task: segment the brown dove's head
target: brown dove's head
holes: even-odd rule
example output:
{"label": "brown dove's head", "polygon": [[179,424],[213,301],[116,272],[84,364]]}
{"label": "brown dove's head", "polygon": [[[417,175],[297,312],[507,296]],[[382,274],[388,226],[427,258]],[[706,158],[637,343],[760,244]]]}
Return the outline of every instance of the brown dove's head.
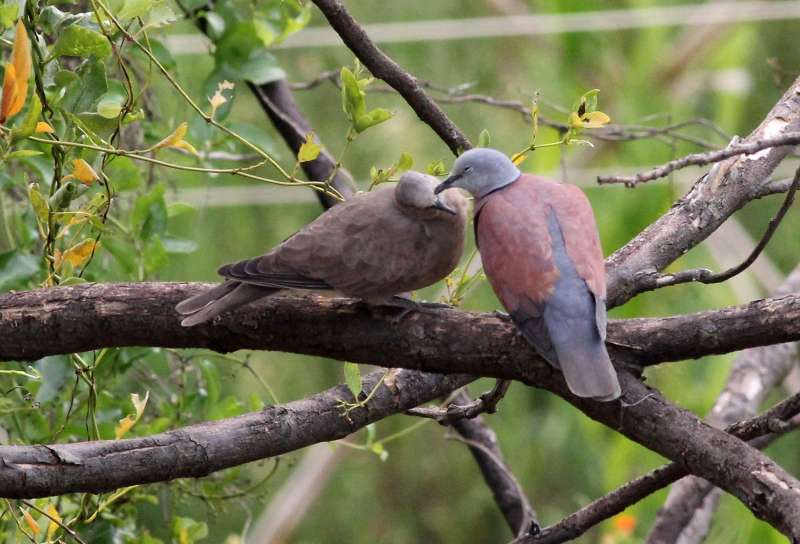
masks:
{"label": "brown dove's head", "polygon": [[508,185],[518,179],[521,173],[510,159],[502,152],[489,148],[475,148],[465,152],[456,159],[449,177],[436,187],[435,192],[438,193],[449,188],[461,188],[467,191],[478,199],[495,190]]}
{"label": "brown dove's head", "polygon": [[434,192],[437,180],[431,176],[413,171],[408,171],[402,175],[395,188],[395,201],[402,212],[407,215],[423,219],[432,219],[450,216],[457,214],[457,209],[451,205],[449,198],[437,196]]}

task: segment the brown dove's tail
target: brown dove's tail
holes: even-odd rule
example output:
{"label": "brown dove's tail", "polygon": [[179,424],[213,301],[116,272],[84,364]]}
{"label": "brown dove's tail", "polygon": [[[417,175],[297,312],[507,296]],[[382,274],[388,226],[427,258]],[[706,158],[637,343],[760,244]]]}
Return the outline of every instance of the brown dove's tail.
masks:
{"label": "brown dove's tail", "polygon": [[218,315],[274,293],[277,290],[233,281],[227,281],[200,294],[180,302],[176,307],[177,312],[186,316],[180,324],[185,327],[190,327],[210,320]]}

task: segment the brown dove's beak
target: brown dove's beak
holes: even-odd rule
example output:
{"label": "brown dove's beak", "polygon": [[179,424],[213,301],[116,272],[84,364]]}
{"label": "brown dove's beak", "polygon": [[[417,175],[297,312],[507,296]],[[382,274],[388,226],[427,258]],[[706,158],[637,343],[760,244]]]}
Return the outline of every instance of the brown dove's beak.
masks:
{"label": "brown dove's beak", "polygon": [[450,214],[456,215],[456,211],[452,208],[447,205],[437,196],[433,205],[434,208],[438,209]]}
{"label": "brown dove's beak", "polygon": [[438,194],[447,189],[451,187],[461,176],[459,175],[451,175],[442,182],[434,189],[434,194]]}

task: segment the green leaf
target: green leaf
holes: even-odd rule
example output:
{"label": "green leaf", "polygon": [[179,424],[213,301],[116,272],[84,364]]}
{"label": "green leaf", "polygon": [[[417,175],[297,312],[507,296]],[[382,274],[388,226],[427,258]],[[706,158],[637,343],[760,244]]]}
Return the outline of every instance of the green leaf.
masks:
{"label": "green leaf", "polygon": [[382,108],[375,108],[368,113],[361,116],[357,119],[354,128],[360,133],[376,125],[386,121],[392,117],[394,113]]}
{"label": "green leaf", "polygon": [[321,151],[321,147],[317,144],[314,141],[313,133],[307,133],[305,142],[301,146],[298,152],[297,158],[299,162],[306,162],[315,160],[319,155]]}
{"label": "green leaf", "polygon": [[198,210],[191,205],[187,203],[181,202],[171,202],[167,207],[167,215],[170,219],[189,213],[194,213]]}
{"label": "green leaf", "polygon": [[59,35],[53,47],[52,54],[54,57],[63,56],[71,56],[86,57],[93,55],[101,59],[106,58],[112,54],[111,46],[106,38],[100,33],[85,27],[75,24],[65,27]]}
{"label": "green leaf", "polygon": [[98,98],[108,91],[108,85],[104,63],[96,59],[91,59],[82,65],[77,73],[78,77],[67,86],[65,95],[60,105],[67,115],[73,115],[73,112],[81,112],[92,111],[95,103]]}
{"label": "green leaf", "polygon": [[47,201],[39,190],[38,185],[39,184],[33,183],[29,185],[28,192],[29,198],[37,220],[40,230],[43,234],[49,232],[49,207]]}
{"label": "green leaf", "polygon": [[145,272],[152,273],[158,270],[167,264],[169,260],[167,251],[161,239],[157,234],[149,237],[144,249],[143,255]]}
{"label": "green leaf", "polygon": [[43,403],[49,402],[57,397],[67,383],[68,384],[74,377],[74,368],[70,365],[66,356],[60,355],[55,356],[49,356],[39,360],[34,363],[34,367],[38,370],[42,378],[42,383],[34,398],[36,402]]}
{"label": "green leaf", "polygon": [[434,176],[441,176],[446,174],[447,170],[442,160],[435,160],[428,164],[426,169],[427,173]]}
{"label": "green leaf", "polygon": [[355,126],[356,122],[363,114],[366,108],[365,95],[358,82],[355,76],[347,67],[343,67],[340,72],[341,89],[343,110],[353,126]]}
{"label": "green leaf", "polygon": [[362,380],[359,366],[356,363],[344,362],[344,371],[345,381],[352,394],[357,400],[362,388]]}
{"label": "green leaf", "polygon": [[479,134],[478,147],[490,147],[491,142],[491,138],[489,133],[487,129],[483,129]]}
{"label": "green leaf", "polygon": [[[157,185],[148,193],[141,196],[136,199],[132,216],[132,225],[133,229],[143,240],[147,240],[152,236],[159,236],[165,232],[167,224],[167,213],[164,198],[165,189],[163,185]],[[161,246],[163,250],[163,244]]]}
{"label": "green leaf", "polygon": [[36,93],[33,93],[27,113],[21,125],[16,129],[12,130],[12,141],[27,138],[32,135],[35,131],[37,123],[41,117],[42,107],[39,97]]}
{"label": "green leaf", "polygon": [[212,11],[208,11],[203,14],[207,24],[207,28],[209,33],[209,37],[213,40],[219,39],[224,33],[226,24],[224,18],[217,13]]}
{"label": "green leaf", "polygon": [[402,152],[398,161],[397,166],[397,170],[400,172],[405,172],[413,167],[413,158],[410,154],[406,152]]}
{"label": "green leaf", "polygon": [[116,191],[124,191],[134,189],[140,187],[142,183],[142,173],[132,160],[126,157],[117,157],[108,163],[104,170]]}
{"label": "green leaf", "polygon": [[7,156],[8,159],[17,159],[38,156],[43,154],[43,152],[34,150],[26,149],[20,149],[22,150],[11,151]]}
{"label": "green leaf", "polygon": [[192,240],[169,238],[165,238],[163,241],[163,245],[167,253],[174,254],[188,254],[192,253],[198,249],[198,243]]}
{"label": "green leaf", "polygon": [[232,26],[218,42],[215,52],[215,58],[218,69],[223,67],[237,77],[259,85],[285,78],[286,74],[278,64],[276,58],[262,45],[252,21],[247,22],[241,21]]}
{"label": "green leaf", "polygon": [[37,257],[22,252],[18,250],[11,251],[0,254],[0,290],[6,290],[24,285],[24,280],[28,280],[39,271],[40,261]]}
{"label": "green leaf", "polygon": [[125,0],[124,4],[117,14],[117,18],[123,20],[131,19],[145,15],[152,9],[154,3],[153,0]]}
{"label": "green leaf", "polygon": [[189,518],[175,516],[172,529],[175,542],[186,543],[193,543],[208,536],[208,528],[206,522],[199,522]]}
{"label": "green leaf", "polygon": [[12,26],[18,17],[19,9],[19,4],[15,2],[8,3],[4,2],[2,6],[0,6],[0,26],[3,28],[7,28]]}

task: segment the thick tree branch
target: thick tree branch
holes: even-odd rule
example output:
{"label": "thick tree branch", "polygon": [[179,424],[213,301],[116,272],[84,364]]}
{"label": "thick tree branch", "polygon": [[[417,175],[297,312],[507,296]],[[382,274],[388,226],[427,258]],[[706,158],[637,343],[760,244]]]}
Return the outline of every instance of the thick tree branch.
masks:
{"label": "thick tree branch", "polygon": [[[389,307],[370,307],[356,300],[315,297],[268,297],[209,324],[189,328],[181,327],[173,306],[179,301],[210,286],[206,284],[144,283],[123,284],[87,284],[0,295],[0,360],[34,360],[48,355],[88,351],[104,347],[149,346],[180,348],[206,348],[226,352],[241,349],[260,349],[297,352],[392,367],[402,357],[404,367],[440,373],[462,373],[511,379],[526,379],[537,356],[511,323],[489,314],[449,310],[411,314],[395,324],[396,309]],[[645,318],[611,321],[608,328],[609,347],[616,359],[643,365],[691,358],[800,339],[800,295],[795,294],[756,301],[749,304],[665,318]]]}
{"label": "thick tree branch", "polygon": [[[268,407],[261,411],[229,419],[199,424],[143,438],[46,446],[0,446],[0,497],[26,498],[57,495],[73,492],[102,492],[130,485],[169,480],[182,477],[198,477],[226,468],[296,450],[315,443],[335,440],[347,436],[368,424],[435,398],[469,382],[472,378],[464,375],[438,376],[412,371],[401,371],[402,382],[384,383],[364,407],[343,413],[339,400],[354,401],[347,386],[341,385],[299,401]],[[384,375],[382,370],[364,377],[364,389],[371,390]]]}
{"label": "thick tree branch", "polygon": [[[798,347],[796,342],[748,349],[738,355],[732,367],[727,383],[706,419],[709,424],[718,427],[726,426],[755,414],[764,400],[785,377],[797,361]],[[691,476],[678,481],[671,489],[666,502],[659,512],[647,541],[655,543],[683,542],[687,544],[695,542],[699,543],[709,527],[721,493],[705,480]],[[795,270],[776,291],[777,295],[800,291],[800,265]]]}
{"label": "thick tree branch", "polygon": [[734,277],[748,268],[759,256],[766,247],[783,219],[793,204],[796,192],[800,184],[800,168],[798,168],[781,206],[776,214],[769,222],[766,230],[746,259],[737,265],[716,274],[707,269],[692,269],[670,274],[664,274],[656,280],[657,286],[662,287],[691,282],[699,282],[705,284],[711,284],[724,282]]}
{"label": "thick tree branch", "polygon": [[[132,284],[128,285],[86,285],[6,295],[0,299],[0,326],[7,346],[31,348],[47,337],[60,344],[60,353],[94,348],[101,337],[110,345],[158,345],[152,336],[164,333],[163,343],[175,347],[201,346],[224,350],[246,347],[290,350],[382,365],[425,368],[439,372],[464,372],[517,379],[560,395],[593,418],[673,460],[737,496],[757,515],[788,534],[800,528],[800,483],[760,453],[722,431],[707,426],[690,413],[670,404],[624,369],[619,371],[624,393],[622,403],[599,403],[571,396],[560,374],[542,363],[510,324],[489,315],[452,311],[412,315],[393,325],[394,310],[368,308],[357,301],[302,299],[274,297],[255,303],[249,311],[235,313],[213,325],[181,330],[171,306],[198,288],[187,284]],[[716,317],[707,313],[661,320],[664,326],[685,327],[688,331],[670,335],[675,343],[690,345],[689,330],[698,330],[707,337],[714,353],[720,349],[724,322],[737,332],[727,341],[738,346],[749,333],[751,341],[763,342],[763,338],[752,336],[752,330],[770,322],[763,334],[774,334],[776,315],[790,316],[784,328],[800,338],[800,296],[786,296],[719,311]],[[634,320],[624,352],[615,351],[615,358],[630,356],[632,345],[640,356],[655,336],[662,349],[665,338],[652,333],[655,320]],[[621,325],[627,328],[625,321],[611,324],[611,331]],[[708,349],[700,341],[692,350]],[[75,344],[77,337],[93,346]],[[675,345],[669,351],[674,355],[682,350]],[[762,499],[765,493],[771,498],[767,505]],[[15,358],[26,358],[23,350]],[[74,313],[76,320],[64,319]]]}
{"label": "thick tree branch", "polygon": [[[624,247],[613,254],[608,260],[609,286],[609,306],[622,304],[640,292],[655,289],[662,270],[713,232],[733,213],[759,195],[763,185],[791,148],[784,146],[766,149],[753,155],[733,157],[715,165],[707,175],[702,177],[668,212],[659,218]],[[782,137],[787,134],[800,132],[800,78],[798,78],[768,114],[762,123],[742,144],[748,144],[761,139]]]}
{"label": "thick tree branch", "polygon": [[[611,517],[622,512],[630,506],[683,477],[687,474],[686,468],[677,463],[673,462],[653,470],[645,475],[628,482],[609,493],[595,500],[551,526],[544,529],[539,534],[519,538],[512,544],[555,544],[576,539],[594,526]],[[787,432],[800,427],[800,416],[794,415],[780,431],[757,437],[750,441],[751,446],[762,449]]]}
{"label": "thick tree branch", "polygon": [[370,71],[374,76],[383,80],[397,91],[413,109],[422,121],[429,125],[456,155],[472,147],[471,143],[456,125],[451,122],[441,109],[428,95],[418,81],[378,48],[355,19],[348,13],[340,0],[313,0],[330,24],[350,49]]}

